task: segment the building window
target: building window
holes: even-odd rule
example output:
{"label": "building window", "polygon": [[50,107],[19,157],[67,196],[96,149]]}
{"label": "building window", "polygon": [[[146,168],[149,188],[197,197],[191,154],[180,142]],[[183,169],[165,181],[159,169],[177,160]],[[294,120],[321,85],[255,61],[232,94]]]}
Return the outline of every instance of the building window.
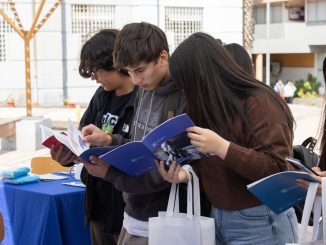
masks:
{"label": "building window", "polygon": [[203,8],[185,7],[165,7],[165,30],[168,40],[171,53],[182,41],[193,33],[203,31]]}
{"label": "building window", "polygon": [[307,22],[310,23],[318,24],[319,23],[325,23],[326,21],[326,0],[308,0],[307,7]]}
{"label": "building window", "polygon": [[[14,31],[12,27],[1,17],[0,20],[0,62],[5,62],[6,60],[6,52],[7,54],[6,46],[8,33],[12,33]],[[0,7],[9,18],[14,21],[13,14],[9,7],[9,4],[7,3],[0,3]]]}
{"label": "building window", "polygon": [[[270,9],[270,23],[282,23],[283,19],[282,18],[282,4],[271,4]],[[254,7],[254,15],[255,23],[258,24],[266,24],[266,5],[258,5]]]}
{"label": "building window", "polygon": [[97,31],[101,29],[110,28],[114,28],[115,24],[115,6],[109,5],[88,5],[72,4],[71,17],[72,33],[77,34],[81,34],[82,38],[82,43],[89,39],[92,33]]}

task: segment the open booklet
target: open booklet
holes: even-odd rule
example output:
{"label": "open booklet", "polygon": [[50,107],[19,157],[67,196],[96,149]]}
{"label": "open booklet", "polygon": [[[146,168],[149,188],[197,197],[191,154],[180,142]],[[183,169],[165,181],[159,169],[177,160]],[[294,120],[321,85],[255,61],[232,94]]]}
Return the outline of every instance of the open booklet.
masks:
{"label": "open booklet", "polygon": [[75,126],[72,121],[69,120],[68,123],[67,132],[59,132],[47,127],[43,125],[40,125],[42,138],[42,145],[49,148],[53,147],[59,147],[60,145],[64,145],[68,148],[77,156],[81,156],[82,153],[86,154],[91,155],[99,156],[109,151],[115,147],[102,147],[90,148],[90,145],[84,141],[81,133]]}
{"label": "open booklet", "polygon": [[266,177],[262,179],[247,185],[248,190],[254,194],[260,201],[266,205],[271,209],[277,214],[281,213],[287,209],[304,202],[307,193],[307,189],[298,185],[296,181],[298,179],[303,179],[312,182],[317,182],[309,173],[302,171],[284,171]]}
{"label": "open booklet", "polygon": [[171,164],[174,159],[179,164],[185,164],[193,160],[208,156],[208,154],[199,152],[191,143],[187,135],[186,129],[194,125],[191,119],[185,114],[181,114],[166,121],[158,126],[140,141],[133,141],[117,147],[113,146],[88,148],[90,147],[82,140],[82,136],[79,130],[69,121],[67,133],[64,134],[42,126],[42,141],[44,145],[50,148],[52,145],[63,144],[69,148],[74,154],[87,161],[91,155],[98,156],[106,162],[112,165],[123,172],[131,176],[139,176],[144,174],[149,171],[156,169],[155,160],[162,160],[167,166]]}
{"label": "open booklet", "polygon": [[[194,124],[190,118],[185,114],[181,114],[166,121],[158,126],[154,129],[140,141],[133,141],[115,148],[114,148],[109,152],[100,156],[104,161],[131,176],[139,176],[144,174],[149,171],[156,169],[155,160],[162,160],[167,166],[171,164],[173,160],[176,160],[177,164],[185,164],[189,162],[209,155],[208,154],[197,151],[195,147],[191,144],[186,131],[188,127],[194,126]],[[80,156],[84,159],[88,159],[90,152],[85,152]]]}

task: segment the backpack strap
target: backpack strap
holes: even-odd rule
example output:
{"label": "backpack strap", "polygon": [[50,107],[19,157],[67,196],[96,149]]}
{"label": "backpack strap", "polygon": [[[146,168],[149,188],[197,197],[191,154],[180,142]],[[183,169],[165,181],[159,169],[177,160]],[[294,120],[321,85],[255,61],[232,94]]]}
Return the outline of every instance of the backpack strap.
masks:
{"label": "backpack strap", "polygon": [[301,145],[308,148],[310,153],[312,154],[315,146],[317,142],[317,140],[316,139],[312,137],[308,137],[306,140],[305,139]]}
{"label": "backpack strap", "polygon": [[172,93],[170,93],[167,97],[167,99],[164,108],[164,115],[166,115],[166,120],[170,119],[176,115],[177,107],[178,100],[180,95],[181,91],[176,91]]}

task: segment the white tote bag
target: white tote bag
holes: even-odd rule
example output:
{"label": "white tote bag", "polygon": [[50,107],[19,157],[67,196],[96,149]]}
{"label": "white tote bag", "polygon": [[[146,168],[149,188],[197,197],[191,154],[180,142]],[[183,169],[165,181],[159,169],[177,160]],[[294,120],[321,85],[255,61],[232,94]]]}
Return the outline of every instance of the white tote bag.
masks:
{"label": "white tote bag", "polygon": [[[199,181],[197,176],[189,165],[182,166],[188,173],[187,204],[187,213],[179,213],[179,194],[177,184],[172,184],[168,203],[167,212],[159,212],[158,217],[153,217],[149,219],[149,245],[164,245],[168,244],[189,245],[215,245],[215,226],[213,218],[205,217],[200,216],[200,202]],[[193,176],[191,181],[190,172]],[[191,184],[193,179],[193,185]]]}
{"label": "white tote bag", "polygon": [[[309,186],[305,202],[299,234],[299,243],[290,243],[286,245],[322,245],[326,244],[326,201],[326,178],[322,178],[322,197],[316,196],[318,185],[318,183],[310,183]],[[307,231],[309,220],[309,216],[313,208],[313,229],[312,238],[307,238]]]}

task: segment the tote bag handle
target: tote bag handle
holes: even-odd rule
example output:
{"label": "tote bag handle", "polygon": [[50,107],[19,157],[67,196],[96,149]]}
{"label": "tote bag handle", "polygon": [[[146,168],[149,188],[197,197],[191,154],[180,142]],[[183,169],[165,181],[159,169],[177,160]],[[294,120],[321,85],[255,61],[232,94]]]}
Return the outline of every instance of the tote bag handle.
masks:
{"label": "tote bag handle", "polygon": [[[188,178],[187,189],[187,216],[188,220],[193,218],[193,214],[197,216],[200,216],[200,199],[199,180],[197,176],[190,165],[185,165],[182,167],[185,171],[186,170]],[[179,213],[179,185],[172,183],[168,203],[166,215],[171,217],[175,213]]]}
{"label": "tote bag handle", "polygon": [[313,230],[313,235],[312,239],[316,241],[319,228],[319,221],[322,209],[324,208],[325,211],[322,212],[323,232],[322,230],[323,238],[324,239],[326,238],[326,205],[326,178],[322,178],[322,196],[321,198],[317,196],[316,196],[318,185],[318,183],[312,182],[309,185],[302,217],[300,233],[299,234],[299,242],[306,242],[306,236],[309,219],[310,214],[312,210],[312,208],[314,209]]}

